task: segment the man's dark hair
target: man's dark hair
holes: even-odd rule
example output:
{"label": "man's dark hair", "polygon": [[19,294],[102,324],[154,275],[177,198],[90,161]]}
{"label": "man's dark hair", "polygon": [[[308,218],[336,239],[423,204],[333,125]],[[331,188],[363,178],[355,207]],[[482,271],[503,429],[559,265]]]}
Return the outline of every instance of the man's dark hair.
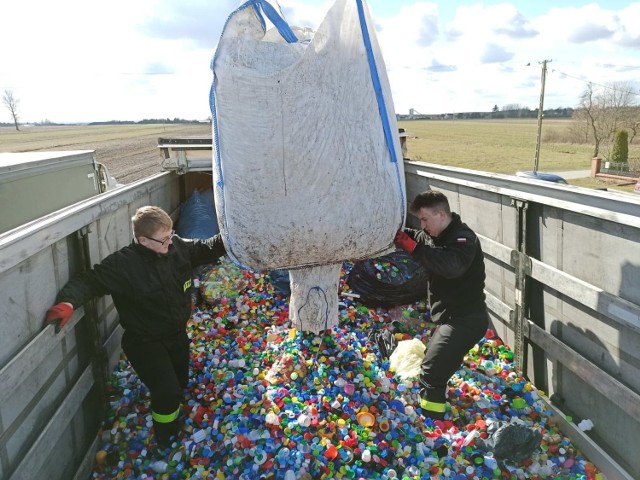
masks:
{"label": "man's dark hair", "polygon": [[433,190],[428,190],[417,195],[410,205],[409,209],[412,214],[416,214],[422,208],[428,208],[445,211],[446,214],[450,214],[451,212],[448,200],[446,196],[442,192]]}

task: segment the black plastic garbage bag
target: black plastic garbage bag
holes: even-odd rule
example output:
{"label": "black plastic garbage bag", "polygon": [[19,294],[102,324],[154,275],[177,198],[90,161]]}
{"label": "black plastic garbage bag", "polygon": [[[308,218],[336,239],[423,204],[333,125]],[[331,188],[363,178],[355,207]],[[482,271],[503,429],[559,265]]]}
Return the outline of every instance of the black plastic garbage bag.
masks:
{"label": "black plastic garbage bag", "polygon": [[427,298],[428,293],[428,274],[424,267],[414,260],[409,253],[402,251],[397,251],[380,257],[355,262],[348,275],[347,282],[352,291],[360,296],[360,301],[365,305],[371,307],[391,307],[399,305],[406,305]]}
{"label": "black plastic garbage bag", "polygon": [[495,422],[490,424],[487,430],[488,438],[486,439],[479,438],[475,440],[476,447],[488,452],[492,452],[495,458],[501,460],[510,460],[515,462],[519,462],[530,457],[531,455],[541,444],[542,436],[538,431],[528,428],[522,425],[502,422]]}
{"label": "black plastic garbage bag", "polygon": [[290,278],[288,270],[272,270],[268,272],[268,276],[270,279],[272,284],[277,292],[284,296],[288,296],[291,294],[290,283]]}
{"label": "black plastic garbage bag", "polygon": [[368,340],[371,345],[375,345],[384,359],[388,359],[396,348],[398,343],[394,335],[391,331],[382,329],[375,329],[368,333]]}

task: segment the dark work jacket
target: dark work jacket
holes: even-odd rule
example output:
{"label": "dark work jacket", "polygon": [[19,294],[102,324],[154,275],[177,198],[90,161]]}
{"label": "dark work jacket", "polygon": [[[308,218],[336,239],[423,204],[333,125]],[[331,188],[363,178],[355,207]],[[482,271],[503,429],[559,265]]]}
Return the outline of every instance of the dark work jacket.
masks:
{"label": "dark work jacket", "polygon": [[120,322],[130,338],[140,341],[151,341],[170,337],[185,332],[186,323],[191,314],[191,297],[190,290],[192,269],[199,265],[213,262],[226,253],[221,235],[217,235],[206,240],[187,240],[174,235],[167,254],[159,254],[135,242],[108,256],[99,264],[71,279],[58,294],[57,301],[70,303],[76,308],[93,298],[108,294],[112,296],[116,308],[119,314]]}
{"label": "dark work jacket", "polygon": [[458,213],[452,213],[452,221],[438,237],[432,238],[422,230],[405,229],[405,232],[418,242],[412,256],[423,265],[430,275],[431,313],[433,321],[449,321],[459,316],[464,316],[476,313],[483,314],[486,310],[484,288],[485,276],[484,257],[479,240],[473,231],[462,222]]}

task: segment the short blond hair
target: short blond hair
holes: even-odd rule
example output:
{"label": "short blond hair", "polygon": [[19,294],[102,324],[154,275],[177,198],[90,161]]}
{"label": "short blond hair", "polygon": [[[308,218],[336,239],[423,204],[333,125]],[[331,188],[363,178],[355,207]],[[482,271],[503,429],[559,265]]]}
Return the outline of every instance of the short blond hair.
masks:
{"label": "short blond hair", "polygon": [[134,236],[135,238],[142,237],[149,237],[161,229],[171,229],[173,226],[173,222],[170,216],[161,208],[154,206],[144,206],[137,209],[134,215],[131,219]]}

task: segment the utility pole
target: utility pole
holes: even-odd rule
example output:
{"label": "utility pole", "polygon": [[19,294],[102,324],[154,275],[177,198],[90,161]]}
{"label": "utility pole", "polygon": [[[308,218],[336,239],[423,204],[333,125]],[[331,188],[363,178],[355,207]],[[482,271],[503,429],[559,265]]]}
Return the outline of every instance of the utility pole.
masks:
{"label": "utility pole", "polygon": [[543,114],[544,100],[547,64],[553,60],[544,60],[538,63],[542,63],[541,84],[541,90],[539,106],[538,114],[538,118],[537,135],[535,156],[533,173],[536,174],[538,169],[539,159],[540,154],[541,132]]}

